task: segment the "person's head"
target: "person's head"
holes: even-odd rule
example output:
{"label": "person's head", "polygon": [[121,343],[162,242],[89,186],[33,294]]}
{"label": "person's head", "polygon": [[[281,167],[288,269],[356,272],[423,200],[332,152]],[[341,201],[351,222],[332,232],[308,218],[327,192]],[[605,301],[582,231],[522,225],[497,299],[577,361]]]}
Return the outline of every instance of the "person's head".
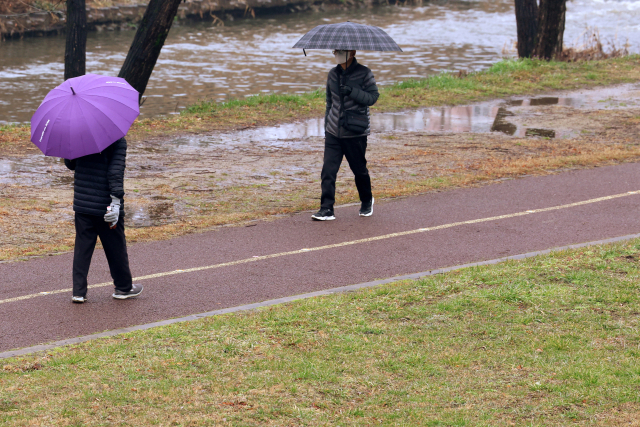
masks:
{"label": "person's head", "polygon": [[351,63],[356,54],[356,50],[333,50],[332,52],[335,57],[336,63],[342,66],[345,70]]}

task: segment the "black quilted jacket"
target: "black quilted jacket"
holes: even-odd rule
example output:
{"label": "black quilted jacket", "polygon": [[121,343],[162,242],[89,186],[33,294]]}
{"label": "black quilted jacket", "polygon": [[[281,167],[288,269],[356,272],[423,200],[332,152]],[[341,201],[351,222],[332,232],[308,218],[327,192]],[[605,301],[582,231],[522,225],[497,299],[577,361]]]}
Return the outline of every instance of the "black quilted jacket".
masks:
{"label": "black quilted jacket", "polygon": [[[345,71],[339,64],[329,72],[327,81],[326,94],[325,131],[339,138],[352,138],[370,134],[370,119],[367,129],[362,133],[354,133],[343,127],[344,110],[356,110],[369,118],[369,106],[376,104],[379,94],[373,74],[369,68],[358,63],[355,57],[352,63]],[[342,97],[340,93],[340,84],[352,87],[352,92],[347,96]]]}
{"label": "black quilted jacket", "polygon": [[111,194],[121,199],[120,215],[124,217],[124,194],[123,185],[127,144],[125,138],[122,138],[112,144],[100,153],[85,156],[72,160],[65,159],[65,165],[70,169],[75,171],[74,182],[74,197],[73,208],[75,212],[98,216],[105,216],[107,207],[112,203]]}

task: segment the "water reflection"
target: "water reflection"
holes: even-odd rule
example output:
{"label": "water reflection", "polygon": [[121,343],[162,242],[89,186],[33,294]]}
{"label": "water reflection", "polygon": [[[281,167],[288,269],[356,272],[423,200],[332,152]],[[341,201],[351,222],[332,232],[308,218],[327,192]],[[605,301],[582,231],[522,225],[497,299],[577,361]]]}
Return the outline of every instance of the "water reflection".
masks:
{"label": "water reflection", "polygon": [[[186,106],[203,99],[221,101],[263,92],[305,92],[323,87],[332,59],[328,52],[310,51],[307,58],[291,47],[304,33],[316,25],[350,20],[382,27],[403,47],[404,53],[359,52],[360,59],[373,69],[379,83],[383,85],[411,78],[421,78],[441,71],[476,70],[484,68],[500,58],[503,46],[510,45],[517,35],[512,0],[452,0],[445,2],[426,2],[422,7],[379,7],[345,11],[309,12],[228,22],[222,27],[206,22],[177,25],[172,28],[145,93],[148,98],[142,109],[142,117],[176,113]],[[0,43],[0,122],[27,122],[47,92],[62,82],[65,39],[61,36],[12,40]],[[640,45],[640,2],[612,0],[573,0],[567,4],[566,42],[575,44],[586,25],[597,26],[604,40],[628,37],[633,51],[637,51]],[[87,44],[87,72],[117,75],[133,38],[134,31],[89,33]]]}
{"label": "water reflection", "polygon": [[170,202],[162,202],[147,206],[137,208],[127,221],[129,222],[130,226],[137,227],[145,227],[161,225],[171,222],[174,218],[175,214],[174,203]]}
{"label": "water reflection", "polygon": [[493,123],[492,122],[491,131],[494,132],[500,132],[509,135],[514,135],[518,127],[512,123],[508,122],[507,118],[510,116],[515,116],[512,112],[503,107],[497,109],[498,110]]}
{"label": "water reflection", "polygon": [[4,158],[0,158],[0,184],[17,184],[34,185],[34,183],[48,182],[49,183],[56,179],[53,172],[60,170],[59,166],[61,163],[64,168],[64,160],[52,157],[47,157],[40,155],[21,157],[16,159]]}

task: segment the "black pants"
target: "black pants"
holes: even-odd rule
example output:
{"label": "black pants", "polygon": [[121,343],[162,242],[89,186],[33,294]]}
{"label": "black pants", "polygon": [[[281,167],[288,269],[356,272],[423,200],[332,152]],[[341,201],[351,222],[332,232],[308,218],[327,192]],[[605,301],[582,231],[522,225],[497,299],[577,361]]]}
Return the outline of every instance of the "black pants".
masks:
{"label": "black pants", "polygon": [[329,133],[325,133],[325,139],[324,162],[321,174],[321,187],[322,191],[321,202],[321,208],[333,208],[335,201],[335,185],[338,171],[342,162],[343,156],[346,157],[350,167],[355,176],[355,182],[361,202],[368,202],[372,200],[371,183],[370,177],[366,165],[367,162],[365,156],[367,145],[367,136],[352,138],[337,138]]}
{"label": "black pants", "polygon": [[128,292],[132,287],[132,277],[129,266],[124,227],[124,219],[121,215],[115,229],[109,229],[109,223],[104,221],[103,217],[78,213],[75,213],[75,222],[76,234],[73,265],[73,296],[87,296],[87,277],[98,235],[103,246],[113,280],[116,289]]}

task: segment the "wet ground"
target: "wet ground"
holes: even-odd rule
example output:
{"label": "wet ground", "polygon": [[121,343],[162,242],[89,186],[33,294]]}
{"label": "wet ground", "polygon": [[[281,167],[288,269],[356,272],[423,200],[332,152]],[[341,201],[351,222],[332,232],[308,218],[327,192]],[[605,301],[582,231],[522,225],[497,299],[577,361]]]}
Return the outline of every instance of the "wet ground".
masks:
{"label": "wet ground", "polygon": [[[300,50],[291,48],[301,36],[317,25],[350,21],[381,27],[400,44],[404,52],[358,52],[358,58],[373,70],[379,84],[386,85],[411,78],[422,78],[444,71],[484,69],[506,55],[514,55],[513,44],[516,39],[516,27],[513,0],[450,0],[446,1],[426,1],[417,7],[391,6],[342,10],[324,10],[233,21],[227,19],[221,27],[216,22],[182,23],[172,28],[154,70],[145,93],[147,98],[141,110],[143,117],[172,114],[201,100],[221,101],[262,93],[301,93],[324,87],[328,70],[333,66],[333,56],[327,51],[310,50],[306,58]],[[52,37],[17,39],[0,43],[0,124],[10,122],[28,122],[47,92],[63,81],[65,35]],[[628,41],[631,54],[640,51],[640,2],[619,0],[574,0],[567,3],[565,45],[579,47],[587,27],[597,27],[606,49],[614,42],[619,48]],[[95,32],[89,34],[87,42],[87,72],[117,76],[136,32],[132,30]]]}
{"label": "wet ground", "polygon": [[[589,144],[639,144],[640,85],[623,85],[615,87],[488,102],[466,106],[436,108],[372,116],[374,134],[369,139],[368,159],[375,191],[393,194],[394,189],[438,177],[446,177],[480,169],[491,162],[522,161],[556,150],[577,150]],[[197,217],[220,217],[220,223],[233,222],[246,213],[266,211],[276,213],[288,207],[316,207],[319,203],[319,179],[323,150],[322,119],[273,127],[253,128],[235,132],[198,135],[171,140],[153,140],[137,143],[129,148],[125,186],[127,219],[130,227],[138,228],[192,221],[197,228]],[[73,175],[60,160],[39,154],[0,158],[0,248],[32,248],[58,241],[67,241],[73,235],[72,188]],[[338,180],[338,198],[343,201],[353,195],[352,177],[344,162]]]}

